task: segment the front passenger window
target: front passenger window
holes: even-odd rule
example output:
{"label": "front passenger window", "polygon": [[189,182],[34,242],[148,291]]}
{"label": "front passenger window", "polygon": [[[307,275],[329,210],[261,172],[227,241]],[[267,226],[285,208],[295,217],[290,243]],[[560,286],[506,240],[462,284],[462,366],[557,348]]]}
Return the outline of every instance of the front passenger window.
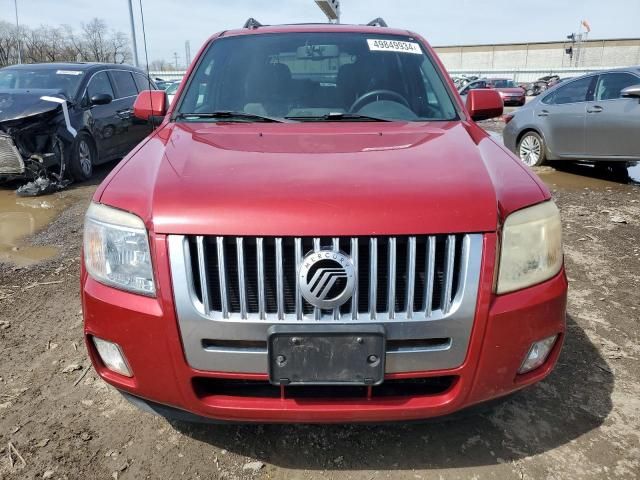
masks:
{"label": "front passenger window", "polygon": [[621,90],[627,87],[640,84],[640,78],[628,73],[620,72],[615,73],[609,73],[601,75],[597,86],[595,99],[601,101],[621,98]]}
{"label": "front passenger window", "polygon": [[557,105],[583,102],[587,101],[587,97],[589,92],[589,88],[593,80],[593,77],[588,77],[573,81],[557,89],[543,99],[543,103]]}
{"label": "front passenger window", "polygon": [[87,96],[90,100],[94,95],[105,94],[110,95],[112,99],[116,97],[115,96],[111,84],[106,72],[102,71],[94,75],[90,81],[87,87]]}

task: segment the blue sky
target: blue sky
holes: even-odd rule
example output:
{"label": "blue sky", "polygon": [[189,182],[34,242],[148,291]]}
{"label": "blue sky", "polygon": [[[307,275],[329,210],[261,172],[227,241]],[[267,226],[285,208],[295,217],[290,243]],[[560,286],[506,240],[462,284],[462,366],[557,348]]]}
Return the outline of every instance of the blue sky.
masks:
{"label": "blue sky", "polygon": [[[590,38],[640,37],[640,0],[555,0],[547,2],[534,2],[518,0],[342,0],[343,23],[365,23],[378,16],[382,16],[390,26],[406,28],[421,34],[433,45],[494,43],[560,40],[567,34],[578,29],[581,19],[588,19],[592,27]],[[240,27],[248,17],[253,16],[264,24],[310,22],[324,22],[323,15],[313,0],[143,0],[150,60],[158,58],[173,59],[173,52],[178,52],[179,62],[184,62],[184,42],[189,39],[193,56],[210,34],[220,30]],[[67,24],[76,27],[94,17],[104,18],[111,27],[129,33],[127,0],[18,0],[20,22],[32,26],[43,24]],[[13,22],[13,0],[0,0],[1,19]],[[143,56],[141,30],[138,34],[141,59]],[[134,8],[139,11],[138,0],[134,0]]]}

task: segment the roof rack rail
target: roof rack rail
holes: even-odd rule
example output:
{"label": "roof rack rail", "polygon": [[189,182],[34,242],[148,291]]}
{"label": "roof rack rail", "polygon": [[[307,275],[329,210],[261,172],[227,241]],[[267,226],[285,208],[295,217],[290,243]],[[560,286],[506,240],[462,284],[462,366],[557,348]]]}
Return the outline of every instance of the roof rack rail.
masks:
{"label": "roof rack rail", "polygon": [[382,27],[388,27],[388,26],[384,19],[380,17],[378,17],[368,23],[367,26]]}
{"label": "roof rack rail", "polygon": [[243,27],[243,28],[247,28],[254,29],[263,26],[262,24],[252,17],[250,17],[245,23]]}

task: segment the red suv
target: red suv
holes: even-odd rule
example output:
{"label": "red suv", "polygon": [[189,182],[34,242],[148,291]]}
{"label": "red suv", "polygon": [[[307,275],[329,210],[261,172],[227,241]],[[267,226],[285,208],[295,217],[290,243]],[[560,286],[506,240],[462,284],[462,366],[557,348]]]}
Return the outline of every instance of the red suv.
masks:
{"label": "red suv", "polygon": [[158,127],[124,159],[98,188],[86,216],[81,283],[86,342],[93,364],[101,377],[139,405],[165,415],[186,419],[263,422],[351,422],[418,419],[442,415],[513,392],[547,377],[556,362],[564,336],[567,283],[563,266],[560,216],[544,183],[473,121],[502,115],[502,102],[496,90],[472,90],[463,105],[436,54],[418,34],[376,26],[308,25],[264,27],[254,24],[250,28],[221,32],[208,40],[191,67],[170,107],[161,91],[142,92],[133,113]]}

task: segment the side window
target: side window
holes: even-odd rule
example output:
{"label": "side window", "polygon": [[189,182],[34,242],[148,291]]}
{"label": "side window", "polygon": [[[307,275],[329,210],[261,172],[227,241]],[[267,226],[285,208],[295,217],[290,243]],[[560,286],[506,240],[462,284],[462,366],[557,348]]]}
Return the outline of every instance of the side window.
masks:
{"label": "side window", "polygon": [[555,105],[583,102],[587,101],[590,86],[593,80],[593,77],[586,77],[569,83],[560,87],[543,99],[543,103],[550,104],[557,104]]}
{"label": "side window", "polygon": [[148,78],[146,76],[136,73],[133,74],[137,88],[138,92],[140,92],[144,90],[151,90],[155,89],[155,87],[152,82],[150,82]]}
{"label": "side window", "polygon": [[87,87],[87,96],[89,99],[95,95],[102,94],[107,94],[114,98],[115,98],[114,92],[107,74],[104,70],[94,75],[91,79]]}
{"label": "side window", "polygon": [[605,100],[617,99],[621,97],[620,91],[627,87],[640,84],[640,78],[637,77],[629,73],[618,72],[616,73],[609,73],[601,75],[600,76],[596,89],[595,99],[600,101]]}
{"label": "side window", "polygon": [[115,70],[111,70],[110,73],[115,84],[115,89],[117,94],[117,98],[121,98],[133,96],[137,95],[138,91],[132,75],[129,71]]}

